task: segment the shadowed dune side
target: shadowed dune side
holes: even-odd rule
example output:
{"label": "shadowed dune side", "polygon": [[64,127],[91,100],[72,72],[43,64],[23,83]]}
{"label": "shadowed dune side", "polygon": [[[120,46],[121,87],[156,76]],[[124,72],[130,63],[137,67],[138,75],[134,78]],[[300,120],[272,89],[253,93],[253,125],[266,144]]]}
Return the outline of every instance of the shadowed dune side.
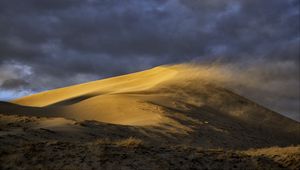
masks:
{"label": "shadowed dune side", "polygon": [[1,114],[10,115],[21,115],[28,116],[45,117],[57,117],[58,115],[54,111],[50,111],[46,108],[41,108],[28,106],[24,106],[12,103],[0,101],[0,112]]}
{"label": "shadowed dune side", "polygon": [[77,97],[72,97],[72,98],[61,101],[48,105],[47,107],[51,107],[64,106],[75,104],[88,99],[94,97],[98,95],[94,94],[84,94],[86,95],[82,95]]}

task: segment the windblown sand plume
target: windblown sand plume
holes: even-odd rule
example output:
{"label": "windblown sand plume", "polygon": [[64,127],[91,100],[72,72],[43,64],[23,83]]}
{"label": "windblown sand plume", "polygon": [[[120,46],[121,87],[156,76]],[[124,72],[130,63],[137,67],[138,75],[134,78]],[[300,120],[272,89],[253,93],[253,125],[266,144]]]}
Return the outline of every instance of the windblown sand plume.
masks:
{"label": "windblown sand plume", "polygon": [[[7,162],[1,165],[2,168],[15,167],[11,162],[17,160],[21,164],[37,168],[41,165],[47,163],[47,168],[69,169],[73,167],[60,163],[56,167],[42,158],[37,164],[30,158],[21,158],[23,152],[30,152],[26,146],[20,148],[20,143],[31,145],[38,143],[35,147],[40,147],[35,152],[42,157],[55,159],[51,156],[52,150],[44,151],[52,147],[62,147],[65,153],[71,154],[72,147],[76,148],[72,154],[80,153],[80,148],[91,147],[100,148],[108,145],[122,154],[132,154],[132,147],[143,153],[143,147],[161,146],[150,150],[152,156],[161,157],[160,153],[167,152],[166,160],[162,165],[154,166],[158,161],[144,160],[149,164],[149,169],[155,169],[180,168],[180,165],[170,163],[179,157],[184,158],[185,154],[194,154],[207,153],[211,161],[218,156],[222,157],[221,163],[214,166],[201,166],[201,156],[193,158],[200,162],[192,163],[190,159],[185,160],[188,165],[182,165],[182,169],[196,168],[201,169],[221,168],[226,165],[222,161],[230,161],[236,156],[242,162],[237,168],[247,167],[254,169],[268,165],[272,168],[300,168],[298,163],[300,152],[298,147],[294,147],[293,158],[289,164],[267,158],[262,163],[259,156],[264,155],[257,151],[245,152],[250,148],[260,148],[278,146],[286,147],[300,144],[300,123],[276,113],[225,88],[222,79],[226,74],[215,69],[204,67],[198,67],[187,64],[178,65],[162,66],[140,72],[86,83],[48,91],[17,99],[9,103],[1,102],[0,107],[1,118],[0,124],[1,162]],[[92,162],[104,157],[113,161],[111,157],[103,155],[92,157],[95,153],[91,150],[87,153]],[[115,164],[105,161],[100,163],[103,168],[114,168]],[[133,161],[132,155],[122,160],[118,160],[120,164],[124,165],[126,161]],[[18,153],[13,160],[9,157],[13,151]],[[98,165],[96,164],[84,164],[88,169]],[[233,161],[225,166],[233,167],[237,165]],[[125,146],[131,151],[117,150]],[[143,156],[139,157],[137,163],[142,163]],[[221,151],[210,151],[210,149],[221,149]],[[240,151],[226,152],[227,149]],[[221,154],[234,154],[227,157]],[[68,157],[66,162],[74,160]],[[135,164],[132,168],[139,167]],[[127,140],[122,142],[117,141]],[[194,149],[185,148],[190,147]]]}

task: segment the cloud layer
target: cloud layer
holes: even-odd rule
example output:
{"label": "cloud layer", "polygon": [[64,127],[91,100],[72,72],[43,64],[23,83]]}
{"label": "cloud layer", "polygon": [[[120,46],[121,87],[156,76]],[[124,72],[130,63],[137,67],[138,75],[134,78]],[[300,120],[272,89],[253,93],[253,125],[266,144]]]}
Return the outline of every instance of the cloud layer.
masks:
{"label": "cloud layer", "polygon": [[266,67],[263,72],[271,79],[280,81],[291,80],[297,81],[299,74],[299,45],[300,41],[299,28],[299,0],[274,0],[270,1],[252,0],[153,0],[146,1],[136,0],[67,0],[63,1],[55,0],[29,0],[25,1],[17,0],[1,0],[0,5],[0,80],[1,90],[2,98],[12,98],[11,93],[39,91],[130,72],[136,71],[158,65],[191,61],[213,61],[218,59],[226,63],[236,63],[240,66],[247,65],[257,66],[274,65],[270,68]]}

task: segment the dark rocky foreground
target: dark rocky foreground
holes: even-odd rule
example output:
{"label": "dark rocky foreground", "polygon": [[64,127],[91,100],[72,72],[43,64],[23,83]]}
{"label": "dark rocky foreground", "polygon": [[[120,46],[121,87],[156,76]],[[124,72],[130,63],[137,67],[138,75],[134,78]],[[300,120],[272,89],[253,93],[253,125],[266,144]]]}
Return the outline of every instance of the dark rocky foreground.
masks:
{"label": "dark rocky foreground", "polygon": [[[170,169],[240,169],[244,170],[263,169],[300,169],[300,146],[262,147],[266,149],[249,149],[250,147],[244,149],[215,147],[211,148],[183,143],[184,139],[190,137],[181,135],[175,138],[167,133],[155,133],[134,127],[106,124],[92,121],[76,122],[59,118],[55,118],[51,119],[47,118],[7,115],[0,115],[0,169],[3,170],[9,169],[14,170],[23,169],[27,170],[44,169],[54,170],[99,169],[109,169],[113,170],[124,169],[157,169],[159,170]],[[215,137],[213,142],[218,143],[222,143],[222,138]]]}
{"label": "dark rocky foreground", "polygon": [[0,152],[0,169],[61,169],[111,169],[115,170],[120,169],[247,169],[251,170],[256,169],[300,169],[300,147],[278,148],[271,148],[266,151],[255,150],[249,151],[226,151],[221,149],[207,150],[196,148],[181,146],[150,146],[144,145],[139,139],[130,138],[125,140],[115,141],[97,141],[90,143],[77,143],[53,141],[34,143],[25,143],[22,145],[5,147],[2,142]]}

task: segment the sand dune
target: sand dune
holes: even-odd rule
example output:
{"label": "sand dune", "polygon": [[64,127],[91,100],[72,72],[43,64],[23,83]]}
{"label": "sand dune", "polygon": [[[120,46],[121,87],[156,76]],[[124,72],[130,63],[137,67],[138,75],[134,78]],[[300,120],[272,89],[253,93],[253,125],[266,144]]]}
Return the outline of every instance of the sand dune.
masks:
{"label": "sand dune", "polygon": [[[144,125],[157,124],[163,116],[151,109],[152,106],[145,103],[141,100],[132,96],[122,95],[126,93],[146,91],[148,89],[150,89],[160,83],[165,82],[174,77],[177,73],[176,67],[169,68],[161,67],[157,67],[150,70],[131,74],[92,82],[54,90],[52,90],[15,100],[13,103],[25,106],[36,107],[55,107],[56,109],[48,114],[60,116],[77,120],[94,120],[111,123],[133,125]],[[150,108],[149,110],[145,110],[142,108]]]}
{"label": "sand dune", "polygon": [[[184,146],[209,149],[219,148],[243,150],[253,148],[261,148],[277,146],[300,145],[300,123],[285,117],[239,95],[225,88],[222,83],[222,73],[209,68],[200,68],[189,65],[172,65],[170,66],[162,66],[140,72],[52,90],[17,99],[10,103],[4,102],[0,103],[0,143],[14,143],[18,144],[23,143],[45,142],[56,141],[77,143],[73,147],[86,147],[86,142],[92,142],[105,139],[112,140],[121,140],[133,137],[139,139],[148,146]],[[69,147],[69,144],[63,146]]]}
{"label": "sand dune", "polygon": [[[12,106],[12,112],[25,113],[32,116],[61,117],[77,121],[91,120],[122,125],[159,127],[169,133],[179,133],[184,134],[193,132],[196,133],[203,131],[212,131],[213,134],[218,133],[226,139],[225,141],[230,139],[224,134],[230,133],[231,137],[240,134],[232,129],[238,125],[244,124],[246,130],[253,131],[253,136],[263,137],[263,135],[276,131],[276,135],[272,135],[270,139],[280,137],[276,140],[282,142],[292,140],[296,144],[299,140],[299,133],[300,125],[296,122],[267,109],[222,87],[221,81],[218,81],[222,75],[216,74],[214,69],[201,68],[186,64],[177,65],[162,66],[140,72],[96,81],[52,90],[28,96],[12,101],[17,106]],[[252,129],[263,129],[258,132]]]}
{"label": "sand dune", "polygon": [[12,103],[25,106],[41,108],[45,108],[49,115],[55,115],[78,120],[95,120],[103,122],[127,125],[156,125],[159,123],[166,123],[170,122],[169,116],[166,116],[165,109],[168,108],[174,111],[181,112],[189,112],[194,109],[198,110],[200,115],[202,111],[201,108],[206,107],[214,109],[218,112],[226,113],[227,116],[231,116],[236,119],[245,120],[249,123],[254,122],[258,126],[262,125],[275,124],[279,126],[286,126],[286,123],[298,126],[298,124],[291,120],[264,108],[254,103],[223,88],[218,79],[223,75],[215,74],[213,69],[198,68],[188,65],[180,64],[182,65],[162,66],[140,72],[101,80],[72,86],[48,91],[14,100]]}

